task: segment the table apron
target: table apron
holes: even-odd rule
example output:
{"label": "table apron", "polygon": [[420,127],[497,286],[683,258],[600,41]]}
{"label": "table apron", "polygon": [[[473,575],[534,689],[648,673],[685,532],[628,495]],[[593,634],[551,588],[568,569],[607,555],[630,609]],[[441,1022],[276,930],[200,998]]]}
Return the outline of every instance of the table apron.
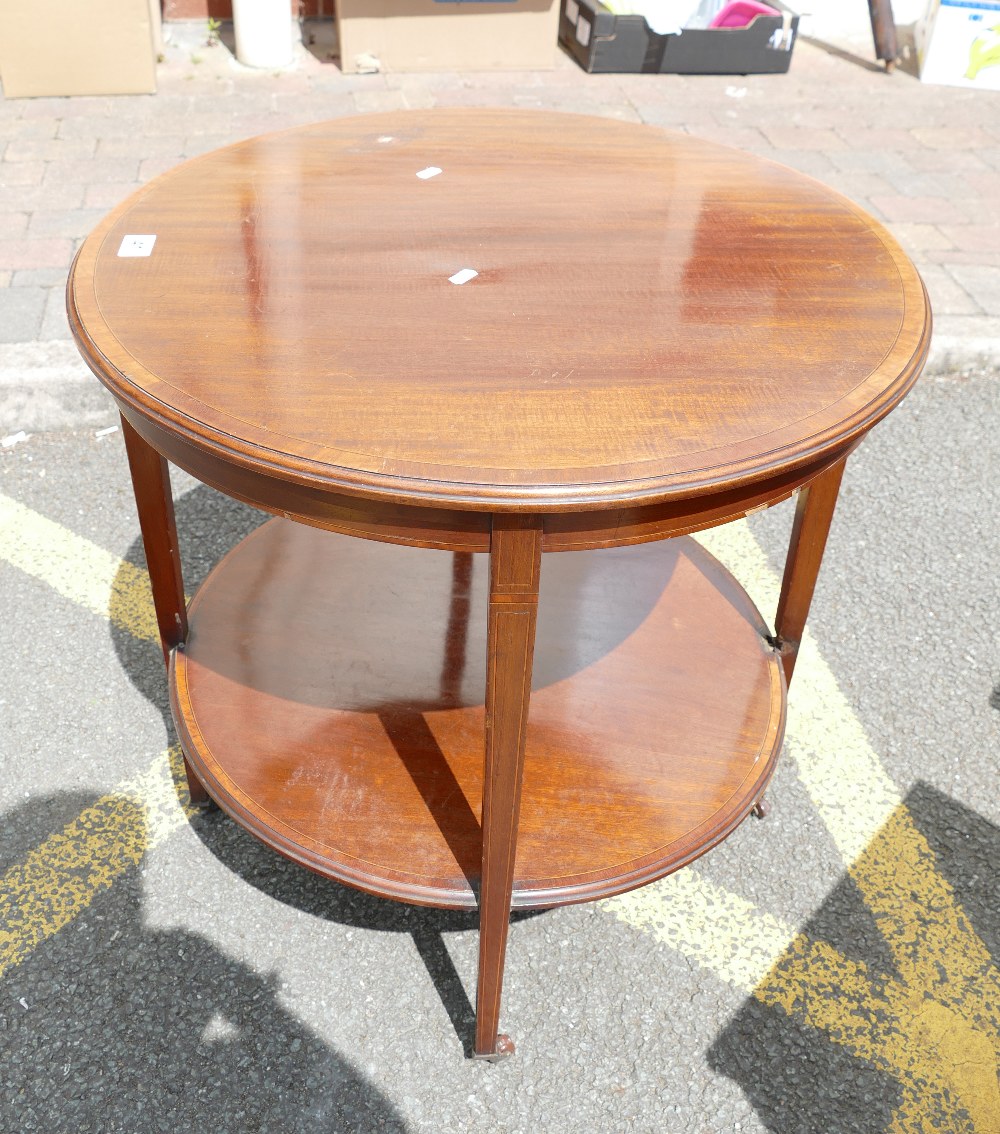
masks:
{"label": "table apron", "polygon": [[[271,513],[326,530],[382,542],[461,552],[490,552],[491,511],[426,507],[356,496],[262,473],[204,450],[138,413],[132,406],[119,402],[119,409],[140,436],[172,463],[224,494]],[[781,502],[849,454],[858,442],[852,442],[810,463],[725,490],[656,503],[548,513],[539,507],[524,510],[543,516],[542,552],[579,551],[644,543],[690,533],[724,524]]]}

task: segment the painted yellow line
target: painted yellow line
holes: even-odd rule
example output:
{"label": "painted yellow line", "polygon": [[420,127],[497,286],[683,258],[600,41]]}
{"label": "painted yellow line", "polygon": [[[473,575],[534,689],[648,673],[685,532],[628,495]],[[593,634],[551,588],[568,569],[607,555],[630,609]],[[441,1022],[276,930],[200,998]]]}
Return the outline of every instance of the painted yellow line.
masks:
{"label": "painted yellow line", "polygon": [[753,993],[759,1000],[824,1033],[833,1042],[892,1075],[900,1085],[900,1100],[888,1134],[946,1130],[951,1134],[989,1134],[1000,1129],[1000,1090],[996,1079],[1000,1046],[1000,976],[987,950],[958,907],[953,893],[936,868],[933,853],[903,805],[899,807],[851,870],[891,950],[899,978],[873,978],[863,964],[850,960],[826,943],[799,936]]}
{"label": "painted yellow line", "polygon": [[902,982],[962,1011],[971,994],[975,1002],[977,989],[991,990],[992,1004],[989,1012],[995,1029],[1000,1029],[1000,976],[985,945],[979,940],[958,904],[954,891],[937,869],[935,855],[906,808],[901,806],[852,867],[851,874],[875,917]]}
{"label": "painted yellow line", "polygon": [[[803,638],[790,697],[783,756],[795,762],[798,774],[847,866],[856,859],[901,804],[901,796],[878,758],[852,708],[808,630]],[[736,575],[752,596],[766,618],[773,617],[781,582],[744,521],[701,534],[700,541]]]}
{"label": "painted yellow line", "polygon": [[[790,701],[785,748],[891,952],[900,980],[879,982],[826,944],[800,938],[754,991],[756,998],[779,1006],[895,1076],[903,1092],[892,1130],[898,1132],[931,1129],[1000,1131],[1000,1097],[996,1069],[1000,1060],[1000,976],[983,942],[977,937],[878,757],[808,630],[803,642]],[[779,581],[745,523],[709,532],[702,541],[744,581],[765,613],[776,609]]]}
{"label": "painted yellow line", "polygon": [[[790,703],[783,758],[792,759],[847,866],[858,856],[902,801],[807,630],[796,672],[793,696]],[[655,885],[610,900],[605,904],[618,918],[655,935],[737,987],[750,992],[783,954],[795,936],[793,928],[755,909],[743,899],[708,882],[691,867]],[[781,582],[744,521],[700,533],[699,540],[735,574],[767,618],[775,610]]]}
{"label": "painted yellow line", "polygon": [[[181,752],[175,748],[157,757],[146,770],[97,800],[61,831],[48,838],[0,880],[0,975],[21,962],[33,948],[68,924],[125,871],[185,823],[188,813],[179,799],[188,799]],[[0,558],[50,586],[59,594],[139,638],[159,643],[147,573],[5,495],[0,493]]]}
{"label": "painted yellow line", "polygon": [[[949,1134],[992,1134],[1000,1129],[1000,1095],[996,1071],[1000,1058],[1000,975],[937,868],[933,853],[916,826],[810,634],[806,635],[796,670],[785,747],[891,951],[899,979],[874,979],[862,964],[844,956],[827,943],[808,939],[703,879],[684,881],[690,870],[656,885],[605,903],[621,919],[644,930],[769,1005],[824,1033],[829,1040],[893,1075],[900,1085],[900,1102],[888,1134],[913,1134],[931,1129],[949,1130]],[[704,533],[701,541],[736,574],[765,613],[775,610],[780,582],[744,523]]]}
{"label": "painted yellow line", "polygon": [[0,978],[33,950],[80,915],[95,898],[141,860],[144,854],[186,823],[190,812],[179,800],[188,798],[180,749],[174,748],[158,756],[144,773],[119,785],[82,812],[62,830],[50,836],[0,878]]}
{"label": "painted yellow line", "polygon": [[653,885],[604,901],[603,906],[621,920],[647,933],[749,994],[787,951],[797,934],[794,927],[754,908],[752,903],[699,875],[694,868],[689,867]]}
{"label": "painted yellow line", "polygon": [[0,555],[13,566],[46,583],[62,596],[104,618],[139,638],[159,643],[159,636],[146,572],[116,557],[96,545],[5,495],[0,493]]}

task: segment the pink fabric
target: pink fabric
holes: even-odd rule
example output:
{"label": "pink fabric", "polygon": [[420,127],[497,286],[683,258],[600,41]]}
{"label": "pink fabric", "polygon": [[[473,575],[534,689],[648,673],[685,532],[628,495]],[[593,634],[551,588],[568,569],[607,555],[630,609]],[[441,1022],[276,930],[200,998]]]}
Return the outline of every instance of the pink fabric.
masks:
{"label": "pink fabric", "polygon": [[782,14],[775,9],[756,0],[732,0],[724,6],[712,20],[709,26],[713,28],[733,28],[744,27],[759,15],[778,16]]}

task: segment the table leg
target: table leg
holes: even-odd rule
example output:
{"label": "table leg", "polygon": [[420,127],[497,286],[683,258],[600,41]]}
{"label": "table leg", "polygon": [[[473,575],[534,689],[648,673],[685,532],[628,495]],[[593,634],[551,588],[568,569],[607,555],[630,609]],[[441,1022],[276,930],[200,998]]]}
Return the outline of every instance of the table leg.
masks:
{"label": "table leg", "polygon": [[[168,666],[171,651],[185,641],[188,632],[187,615],[172,496],[167,461],[135,431],[123,414],[121,422],[143,541],[164,661]],[[210,803],[208,794],[185,759],[185,767],[191,801],[198,806]]]}
{"label": "table leg", "polygon": [[787,683],[791,680],[837,500],[846,461],[846,456],[801,489],[799,493],[775,621],[775,643],[779,650]]}
{"label": "table leg", "polygon": [[475,1056],[494,1060],[514,1050],[510,1037],[498,1034],[502,982],[509,923],[537,611],[541,553],[541,519],[534,517],[494,516],[491,544],[487,671],[485,761],[482,826],[483,830],[482,873],[480,900],[480,939]]}
{"label": "table leg", "polygon": [[895,23],[891,4],[891,0],[869,0],[870,16],[876,57],[885,62],[886,72],[893,72],[899,54]]}
{"label": "table leg", "polygon": [[473,572],[473,558],[471,553],[454,551],[452,562],[452,582],[443,663],[439,687],[441,707],[452,707],[458,704],[465,670],[471,599],[470,591]]}

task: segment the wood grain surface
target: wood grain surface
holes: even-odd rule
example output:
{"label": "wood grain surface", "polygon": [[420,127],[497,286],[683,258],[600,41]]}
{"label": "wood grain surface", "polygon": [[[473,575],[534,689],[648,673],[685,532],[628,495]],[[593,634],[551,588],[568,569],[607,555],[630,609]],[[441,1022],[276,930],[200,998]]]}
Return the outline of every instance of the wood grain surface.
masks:
{"label": "wood grain surface", "polygon": [[[542,517],[499,514],[492,521],[487,620],[487,662],[485,708],[485,757],[481,808],[482,846],[479,891],[480,926],[475,1049],[478,1056],[510,1055],[514,1046],[508,1035],[498,1047],[499,1016],[513,887],[532,680],[542,553]],[[453,632],[469,634],[467,626],[453,625]]]}
{"label": "wood grain surface", "polygon": [[[240,544],[209,577],[191,605],[188,645],[173,655],[173,706],[186,751],[213,797],[264,841],[306,866],[373,892],[429,905],[475,908],[481,868],[488,558],[358,541],[275,519]],[[512,899],[513,907],[540,907],[597,897],[639,885],[680,866],[719,841],[746,815],[769,778],[784,726],[784,685],[779,661],[764,639],[768,629],[738,584],[698,544],[685,538],[641,546],[546,557],[543,562]]]}
{"label": "wood grain surface", "polygon": [[[158,178],[122,205],[84,242],[67,293],[71,325],[87,362],[127,409],[163,425],[195,447],[284,480],[409,504],[537,512],[678,499],[771,477],[833,454],[887,413],[915,380],[929,343],[930,319],[922,281],[890,235],[852,203],[801,174],[732,149],[634,124],[540,112],[439,110],[344,119],[257,138],[194,160]],[[119,257],[122,238],[131,233],[157,236],[149,257]],[[460,286],[449,278],[466,267],[479,274]]]}

